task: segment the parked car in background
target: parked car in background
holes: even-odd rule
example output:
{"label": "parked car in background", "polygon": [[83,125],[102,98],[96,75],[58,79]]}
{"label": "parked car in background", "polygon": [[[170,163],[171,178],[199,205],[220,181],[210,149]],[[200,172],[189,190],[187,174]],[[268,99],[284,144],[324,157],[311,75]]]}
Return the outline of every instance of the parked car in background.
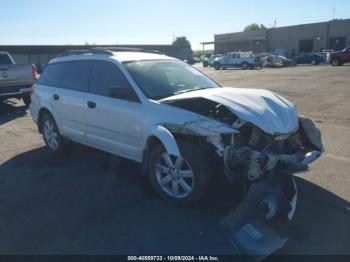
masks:
{"label": "parked car in background", "polygon": [[30,95],[32,91],[32,86],[37,78],[37,71],[35,65],[16,65],[15,62],[9,53],[5,52],[0,52],[0,102],[1,102],[8,98],[12,98],[23,99],[24,103],[28,106],[30,103]]}
{"label": "parked car in background", "polygon": [[278,56],[269,54],[271,55],[261,56],[263,57],[259,56],[258,62],[261,67],[265,67],[268,68],[270,67],[275,68],[284,67],[295,66],[296,64],[295,60],[286,58],[286,57],[279,55]]}
{"label": "parked car in background", "polygon": [[294,57],[296,64],[308,64],[317,65],[323,62],[325,62],[325,60],[324,56],[318,53],[301,53]]}
{"label": "parked car in background", "polygon": [[225,55],[221,54],[214,54],[216,55],[211,55],[209,59],[209,64],[212,68],[214,66],[214,62],[219,58]]}
{"label": "parked car in background", "polygon": [[209,65],[209,60],[211,56],[211,54],[205,54],[201,56],[202,63],[203,67],[208,67]]}
{"label": "parked car in background", "polygon": [[340,51],[336,52],[334,52],[330,53],[330,63],[334,66],[340,66],[344,64],[345,63],[349,63],[350,61],[350,46],[349,46]]}
{"label": "parked car in background", "polygon": [[324,58],[324,60],[326,63],[330,63],[330,55],[333,51],[334,53],[334,50],[328,49],[323,49],[319,52],[317,53],[321,54]]}
{"label": "parked car in background", "polygon": [[254,52],[230,52],[220,57],[216,58],[214,62],[214,66],[215,70],[238,67],[244,69],[251,69],[255,68],[256,64],[256,59],[253,53]]}

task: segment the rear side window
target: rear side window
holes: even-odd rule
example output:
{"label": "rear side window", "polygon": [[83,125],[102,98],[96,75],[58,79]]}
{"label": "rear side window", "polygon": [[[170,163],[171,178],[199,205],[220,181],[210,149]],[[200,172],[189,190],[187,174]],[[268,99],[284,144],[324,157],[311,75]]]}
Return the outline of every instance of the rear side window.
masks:
{"label": "rear side window", "polygon": [[6,65],[13,64],[12,60],[11,60],[7,54],[0,54],[0,65]]}
{"label": "rear side window", "polygon": [[90,84],[90,92],[98,95],[107,96],[109,95],[109,90],[111,87],[116,88],[120,87],[121,88],[127,88],[127,87],[131,88],[127,80],[117,66],[110,62],[96,61],[93,66],[91,75]]}
{"label": "rear side window", "polygon": [[60,87],[60,86],[65,75],[69,67],[69,63],[55,63],[57,64],[52,64],[48,65],[48,66],[40,77],[38,81],[38,85],[39,84],[56,87]]}
{"label": "rear side window", "polygon": [[77,91],[86,92],[88,91],[89,79],[91,68],[91,62],[87,61],[77,61],[75,62],[70,62],[70,65],[68,70],[63,80],[62,84],[62,88],[73,90]]}

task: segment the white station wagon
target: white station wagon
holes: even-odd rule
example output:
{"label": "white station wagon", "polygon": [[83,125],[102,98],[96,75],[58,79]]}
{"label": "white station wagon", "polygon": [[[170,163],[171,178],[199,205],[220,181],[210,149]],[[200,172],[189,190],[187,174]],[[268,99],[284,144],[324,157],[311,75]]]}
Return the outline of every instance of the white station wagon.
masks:
{"label": "white station wagon", "polygon": [[311,162],[321,155],[323,148],[320,133],[311,120],[299,116],[296,106],[284,98],[267,90],[231,88],[221,86],[193,67],[181,61],[156,52],[128,49],[108,49],[96,48],[88,51],[68,52],[52,60],[34,87],[30,109],[33,120],[36,122],[49,150],[55,153],[60,153],[73,141],[142,163],[144,173],[148,175],[157,193],[168,202],[182,206],[192,205],[198,202],[219,176],[225,176],[229,183],[243,183],[248,187],[247,201],[268,219],[277,217],[291,219],[294,213],[297,193],[293,176],[294,172],[305,170]]}

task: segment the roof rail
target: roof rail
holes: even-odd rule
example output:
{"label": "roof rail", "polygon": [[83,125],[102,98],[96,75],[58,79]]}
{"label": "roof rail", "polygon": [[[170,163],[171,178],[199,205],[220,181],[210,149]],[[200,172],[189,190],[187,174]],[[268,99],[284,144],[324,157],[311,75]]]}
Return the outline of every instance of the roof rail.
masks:
{"label": "roof rail", "polygon": [[92,48],[94,49],[86,50],[67,50],[67,51],[57,55],[56,57],[61,57],[73,55],[91,54],[105,54],[110,55],[113,53],[106,51],[108,50],[97,49],[99,50]]}
{"label": "roof rail", "polygon": [[56,57],[63,57],[73,55],[92,54],[98,54],[113,55],[113,52],[141,52],[148,53],[163,54],[162,52],[155,50],[149,50],[141,48],[120,47],[95,47],[88,50],[67,50],[67,51],[57,55]]}
{"label": "roof rail", "polygon": [[142,48],[124,47],[120,46],[122,47],[96,47],[91,49],[91,50],[102,51],[119,52],[141,52],[150,53],[163,54],[163,53],[157,50],[150,50]]}

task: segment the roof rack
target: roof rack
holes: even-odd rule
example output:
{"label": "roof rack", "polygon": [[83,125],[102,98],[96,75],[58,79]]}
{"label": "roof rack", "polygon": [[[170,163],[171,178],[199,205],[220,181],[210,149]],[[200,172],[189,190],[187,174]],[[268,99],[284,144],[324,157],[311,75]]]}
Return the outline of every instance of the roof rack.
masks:
{"label": "roof rack", "polygon": [[91,50],[101,52],[106,51],[104,52],[108,52],[108,51],[112,53],[113,52],[141,52],[148,53],[163,54],[163,53],[157,50],[150,50],[142,48],[124,47],[96,47],[91,49]]}
{"label": "roof rack", "polygon": [[57,57],[63,57],[73,55],[92,54],[98,54],[113,55],[113,52],[141,52],[148,53],[163,54],[162,52],[155,50],[149,50],[141,48],[120,47],[119,47],[95,47],[88,50],[68,50],[56,56]]}

